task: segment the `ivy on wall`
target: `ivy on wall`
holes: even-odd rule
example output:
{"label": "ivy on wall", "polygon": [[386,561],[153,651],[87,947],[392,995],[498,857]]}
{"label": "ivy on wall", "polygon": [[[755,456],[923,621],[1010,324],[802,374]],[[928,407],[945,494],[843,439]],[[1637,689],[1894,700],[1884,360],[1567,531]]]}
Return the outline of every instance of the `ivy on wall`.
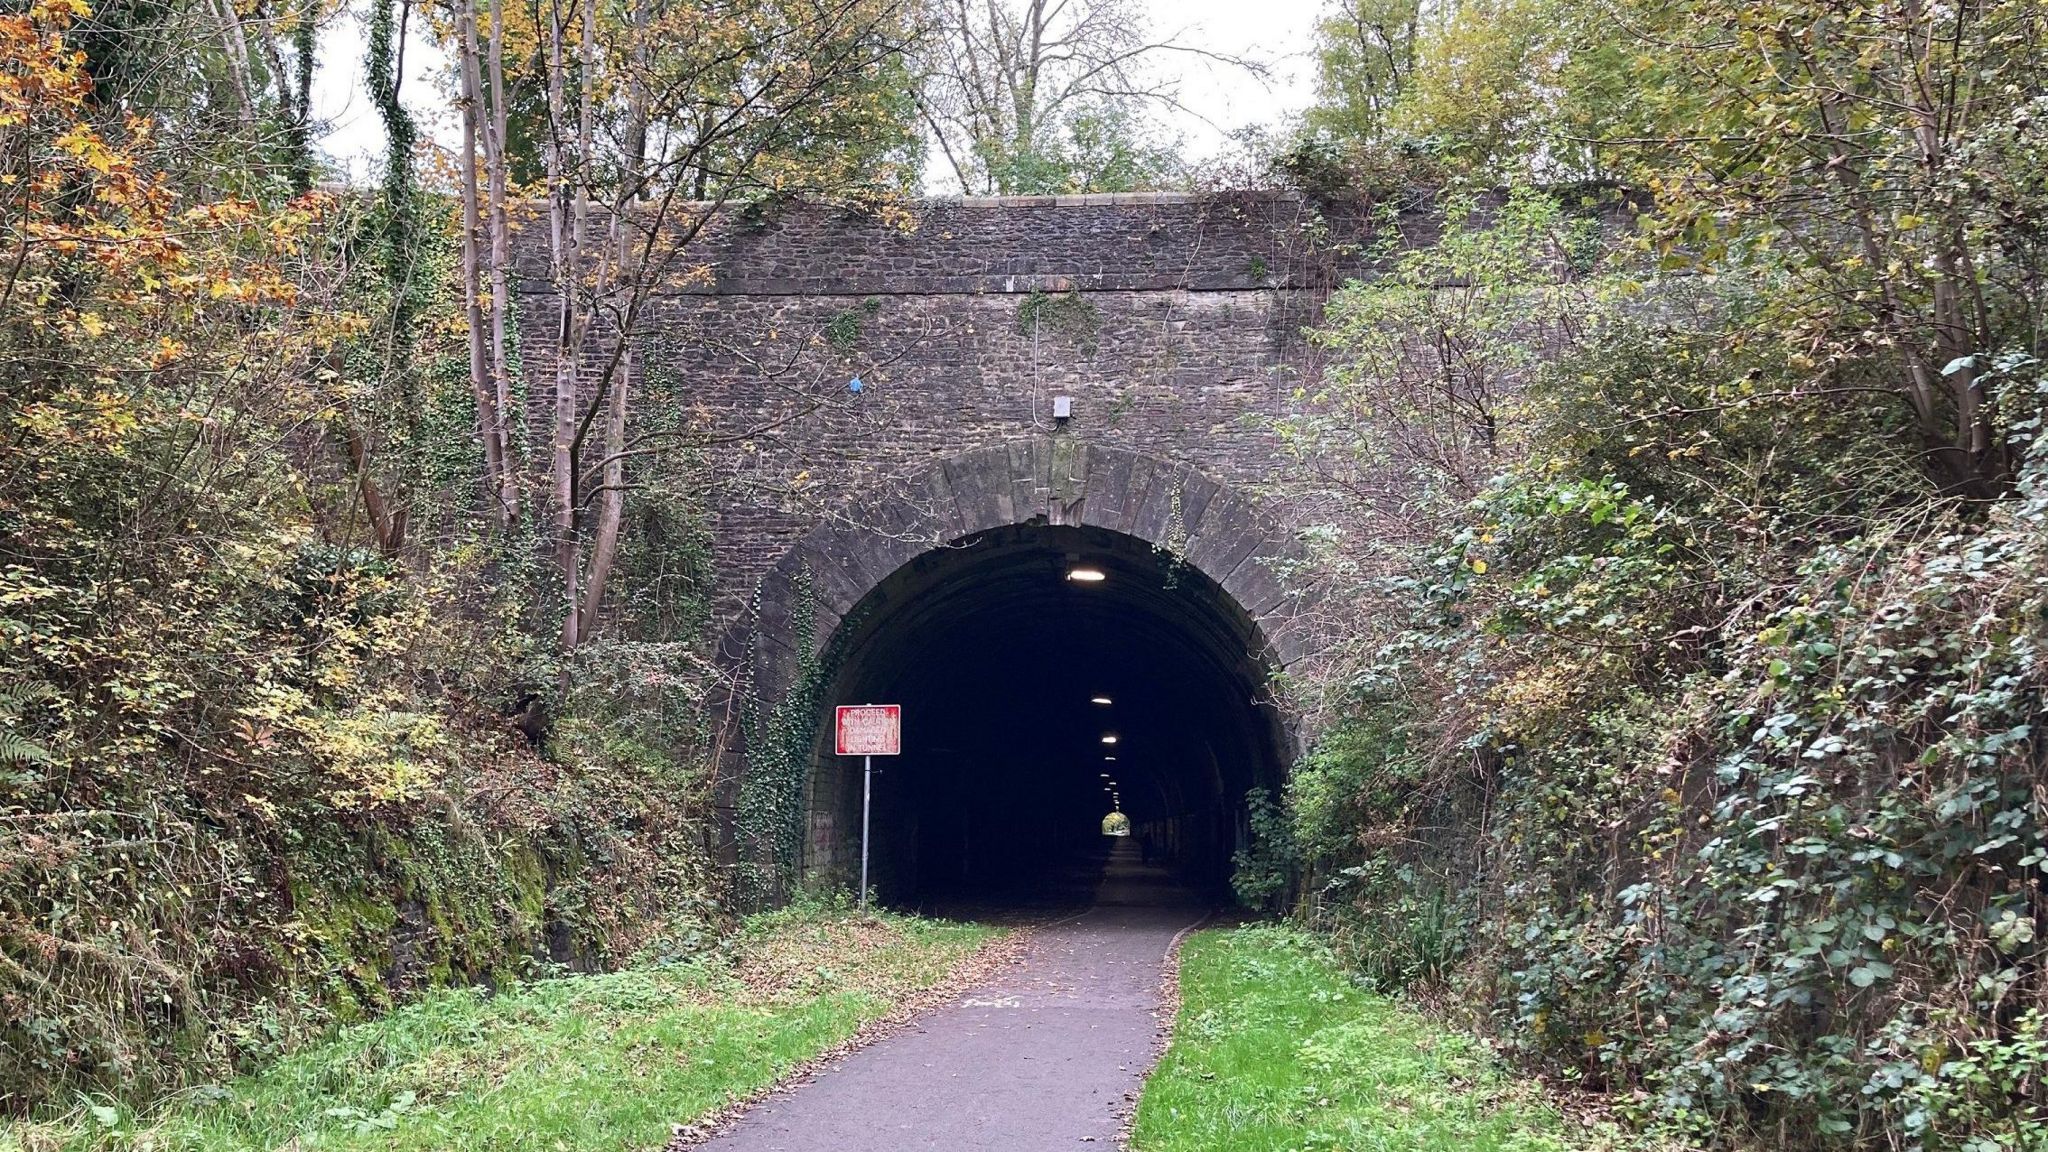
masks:
{"label": "ivy on wall", "polygon": [[1034,337],[1043,332],[1055,333],[1072,339],[1089,353],[1094,353],[1101,324],[1100,312],[1077,291],[1071,289],[1063,293],[1051,294],[1041,290],[1032,290],[1019,305],[1018,322],[1020,334]]}
{"label": "ivy on wall", "polygon": [[734,878],[734,898],[742,907],[762,907],[787,895],[799,868],[804,834],[805,789],[818,730],[818,717],[832,662],[814,651],[816,594],[808,569],[796,574],[793,640],[798,660],[796,673],[789,687],[763,716],[761,700],[749,698],[741,712],[747,752],[735,819],[739,857]]}

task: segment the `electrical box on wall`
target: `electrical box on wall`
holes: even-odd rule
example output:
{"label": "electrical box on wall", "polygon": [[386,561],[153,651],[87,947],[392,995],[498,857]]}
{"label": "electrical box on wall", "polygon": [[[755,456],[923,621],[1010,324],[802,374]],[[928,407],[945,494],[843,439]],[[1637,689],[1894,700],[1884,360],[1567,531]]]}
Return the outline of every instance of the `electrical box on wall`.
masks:
{"label": "electrical box on wall", "polygon": [[1052,401],[1053,409],[1052,414],[1055,421],[1066,421],[1072,416],[1072,397],[1063,395],[1054,397]]}

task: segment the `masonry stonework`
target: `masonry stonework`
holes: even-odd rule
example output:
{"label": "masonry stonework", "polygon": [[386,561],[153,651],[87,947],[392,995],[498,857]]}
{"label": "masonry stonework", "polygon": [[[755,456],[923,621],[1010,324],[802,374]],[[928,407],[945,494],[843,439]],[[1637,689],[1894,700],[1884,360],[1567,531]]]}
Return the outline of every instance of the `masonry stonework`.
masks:
{"label": "masonry stonework", "polygon": [[[939,461],[982,447],[1057,434],[1184,465],[1249,494],[1259,491],[1277,463],[1271,423],[1319,370],[1315,352],[1301,336],[1334,284],[1369,270],[1367,214],[1355,206],[1334,212],[1291,197],[1143,195],[987,198],[920,204],[907,223],[812,206],[718,222],[687,256],[696,270],[650,302],[633,343],[637,392],[660,397],[710,445],[717,626],[739,621],[763,575],[813,525],[833,518],[844,504],[906,482]],[[535,397],[544,393],[550,318],[543,267],[529,253],[524,344]],[[1433,225],[1425,213],[1398,215],[1402,243],[1429,243]],[[1072,397],[1072,419],[1055,429],[1053,397]]]}

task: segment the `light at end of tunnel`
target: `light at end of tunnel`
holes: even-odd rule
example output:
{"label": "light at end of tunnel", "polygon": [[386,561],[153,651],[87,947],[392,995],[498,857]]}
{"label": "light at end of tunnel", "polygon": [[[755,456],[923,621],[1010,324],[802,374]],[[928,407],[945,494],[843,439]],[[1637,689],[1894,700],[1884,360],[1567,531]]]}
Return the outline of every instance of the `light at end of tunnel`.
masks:
{"label": "light at end of tunnel", "polygon": [[1106,734],[1101,737],[1101,742],[1106,745],[1115,745],[1118,741],[1118,737],[1113,734]]}
{"label": "light at end of tunnel", "polygon": [[1106,696],[1095,696],[1090,698],[1093,704],[1107,706],[1113,703],[1112,699]]}
{"label": "light at end of tunnel", "polygon": [[1104,758],[1105,762],[1116,762],[1117,757],[1110,755],[1106,755]]}
{"label": "light at end of tunnel", "polygon": [[1100,582],[1106,579],[1106,575],[1101,569],[1087,566],[1078,566],[1070,569],[1067,574],[1067,580],[1088,583]]}

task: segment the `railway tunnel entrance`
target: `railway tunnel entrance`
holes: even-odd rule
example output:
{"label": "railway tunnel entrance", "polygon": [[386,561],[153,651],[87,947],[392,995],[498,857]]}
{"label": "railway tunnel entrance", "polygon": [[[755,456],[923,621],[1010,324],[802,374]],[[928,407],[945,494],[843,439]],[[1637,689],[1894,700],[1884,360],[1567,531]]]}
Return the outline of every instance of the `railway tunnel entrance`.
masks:
{"label": "railway tunnel entrance", "polygon": [[[892,572],[845,617],[822,707],[843,703],[897,703],[903,706],[903,755],[876,764],[870,846],[875,889],[883,903],[918,908],[952,903],[1066,901],[1087,896],[1112,849],[1168,870],[1183,887],[1217,897],[1227,891],[1231,855],[1245,837],[1245,793],[1261,785],[1278,790],[1287,764],[1287,736],[1268,694],[1263,638],[1255,622],[1226,590],[1180,556],[1130,534],[1099,527],[1026,523],[985,530],[919,556]],[[814,820],[848,843],[831,857],[844,865],[858,849],[861,764],[822,747],[809,797]],[[1127,838],[1105,835],[1105,818],[1119,810],[1128,820]]]}

